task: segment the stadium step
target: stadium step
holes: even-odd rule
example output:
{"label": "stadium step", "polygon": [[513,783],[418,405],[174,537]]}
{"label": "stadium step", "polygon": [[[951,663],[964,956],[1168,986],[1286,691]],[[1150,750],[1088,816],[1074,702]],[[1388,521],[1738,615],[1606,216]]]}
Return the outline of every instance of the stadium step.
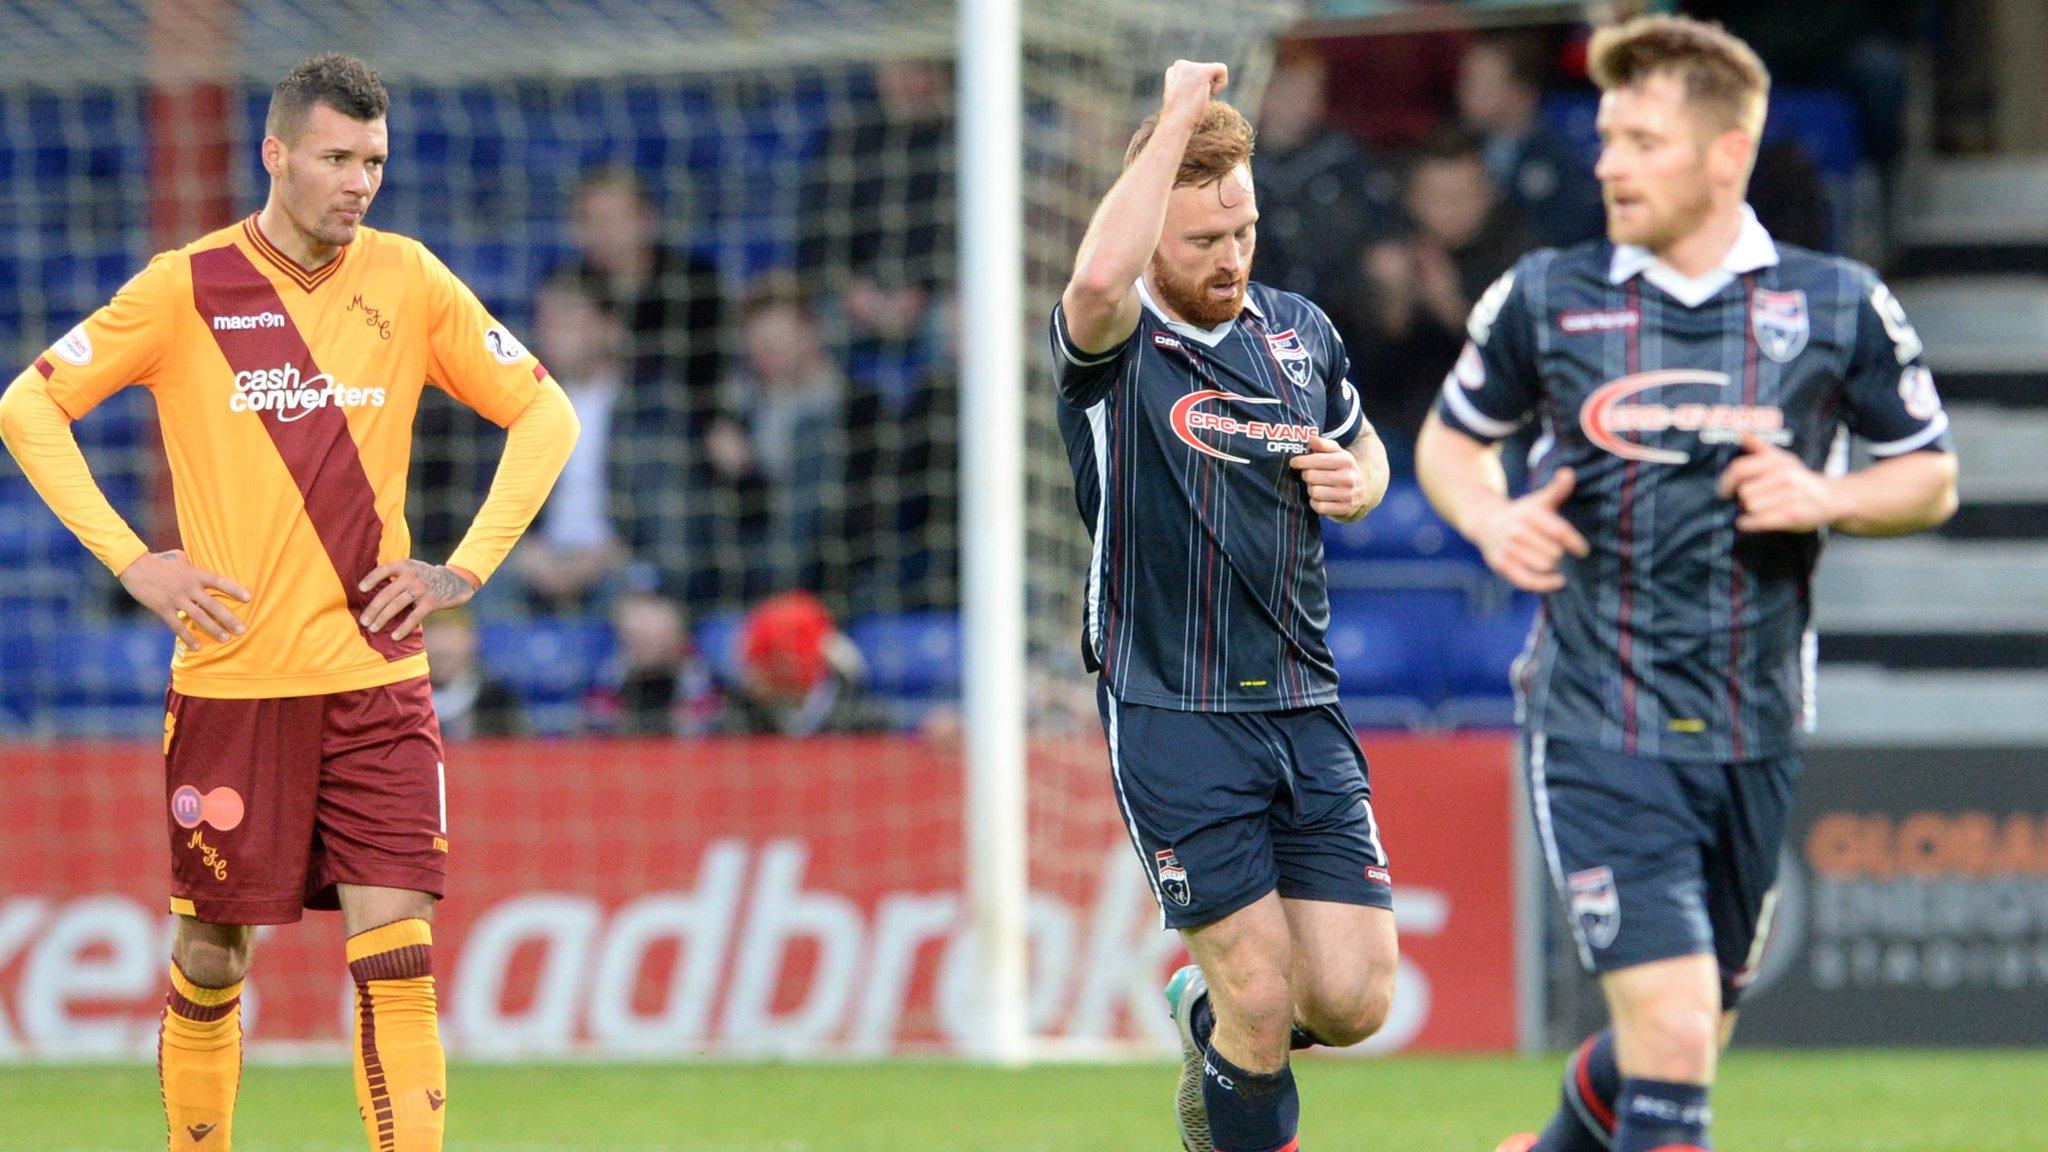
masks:
{"label": "stadium step", "polygon": [[1961,474],[1961,495],[1966,502],[2021,503],[2048,500],[2048,475],[2040,467],[2041,448],[2048,443],[2048,408],[2033,410],[1965,403],[1949,405],[1952,434],[1962,459],[1968,464]]}
{"label": "stadium step", "polygon": [[1819,723],[1813,743],[1861,746],[1895,744],[2034,745],[2048,744],[2048,674],[2038,670],[1901,671],[1869,666],[1831,665],[1820,674],[1817,686]]}
{"label": "stadium step", "polygon": [[2038,668],[2048,663],[2048,602],[2025,591],[2048,586],[2048,544],[1923,538],[1890,541],[1839,539],[1832,542],[1815,584],[1816,621],[1821,633],[1821,654],[1827,662],[1854,661],[1904,669]]}
{"label": "stadium step", "polygon": [[1904,187],[1896,272],[1902,276],[2008,273],[2048,274],[2048,162],[2025,158],[1981,158],[1943,161],[1914,174]]}
{"label": "stadium step", "polygon": [[1951,404],[1952,434],[1963,465],[1960,480],[1961,509],[1941,531],[1948,539],[2031,540],[2048,537],[2048,475],[2039,466],[2040,445],[2048,444],[2048,408],[2026,409],[1965,402]]}
{"label": "stadium step", "polygon": [[1990,371],[1955,369],[1937,369],[1937,383],[1944,400],[1950,403],[1965,402],[1983,403],[2014,408],[2039,407],[2048,408],[2048,365],[2039,371]]}
{"label": "stadium step", "polygon": [[1951,372],[2012,374],[2048,372],[2048,344],[2040,336],[2048,327],[2048,276],[1972,275],[1901,279],[1892,287],[1926,345],[1928,361],[1940,376]]}
{"label": "stadium step", "polygon": [[1943,540],[1932,538],[1877,540],[1839,538],[1831,541],[1816,582],[1817,613],[1824,631],[1984,633],[2048,631],[2048,601],[2034,593],[2048,585],[2048,544]]}

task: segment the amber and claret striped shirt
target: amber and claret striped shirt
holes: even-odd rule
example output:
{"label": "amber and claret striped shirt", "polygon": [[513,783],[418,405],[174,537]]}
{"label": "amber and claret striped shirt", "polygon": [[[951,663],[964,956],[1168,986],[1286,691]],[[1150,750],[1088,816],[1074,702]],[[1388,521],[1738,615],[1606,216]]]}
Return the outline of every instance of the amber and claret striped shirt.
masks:
{"label": "amber and claret striped shirt", "polygon": [[190,696],[248,699],[323,694],[395,683],[427,672],[421,634],[394,643],[391,624],[373,636],[357,622],[370,597],[356,586],[377,564],[410,557],[411,541],[403,515],[415,415],[424,385],[437,386],[512,433],[490,496],[449,563],[487,580],[542,504],[576,438],[574,411],[545,369],[443,264],[415,240],[365,228],[325,266],[306,270],[269,243],[252,217],[154,259],[102,307],[38,358],[0,401],[0,430],[33,484],[70,528],[117,574],[148,550],[92,482],[68,425],[131,383],[153,391],[170,469],[180,536],[191,563],[243,584],[254,596],[246,605],[216,593],[247,626],[225,645],[203,636],[199,649],[179,647],[172,664],[172,687]]}

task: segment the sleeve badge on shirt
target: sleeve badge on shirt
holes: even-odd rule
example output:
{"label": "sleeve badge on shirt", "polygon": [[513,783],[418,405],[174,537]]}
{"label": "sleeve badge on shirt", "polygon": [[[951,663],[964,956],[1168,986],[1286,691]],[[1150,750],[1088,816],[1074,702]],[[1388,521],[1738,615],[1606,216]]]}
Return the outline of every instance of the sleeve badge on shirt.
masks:
{"label": "sleeve badge on shirt", "polygon": [[1780,363],[1787,363],[1806,346],[1809,336],[1809,320],[1806,294],[1802,290],[1776,291],[1758,289],[1753,296],[1751,311],[1751,323],[1758,345],[1765,355]]}
{"label": "sleeve badge on shirt", "polygon": [[1272,356],[1288,378],[1296,387],[1308,387],[1312,369],[1310,354],[1295,329],[1291,328],[1281,332],[1266,334],[1265,339]]}
{"label": "sleeve badge on shirt", "polygon": [[501,326],[493,326],[484,333],[484,341],[487,348],[498,362],[505,365],[514,364],[524,359],[528,354],[526,349],[508,330]]}
{"label": "sleeve badge on shirt", "polygon": [[72,329],[52,347],[52,351],[61,359],[76,366],[87,366],[93,358],[94,350],[85,326],[81,323]]}

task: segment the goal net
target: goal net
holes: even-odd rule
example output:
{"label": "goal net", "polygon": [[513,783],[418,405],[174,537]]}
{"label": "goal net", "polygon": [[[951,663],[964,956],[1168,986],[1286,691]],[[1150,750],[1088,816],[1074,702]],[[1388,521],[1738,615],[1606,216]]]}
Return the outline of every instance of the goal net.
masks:
{"label": "goal net", "polygon": [[[343,50],[367,58],[389,85],[391,162],[368,224],[423,240],[552,368],[583,414],[586,447],[520,550],[467,612],[428,629],[446,740],[450,887],[436,923],[445,1032],[468,1056],[883,1053],[972,1049],[979,966],[963,924],[963,878],[976,862],[961,816],[959,558],[956,349],[984,322],[955,309],[954,132],[978,113],[953,106],[954,9],[932,0],[799,0],[762,4],[514,0],[87,0],[0,9],[0,350],[25,367],[150,258],[256,211],[268,188],[258,154],[270,85],[309,52]],[[1077,634],[1086,551],[1047,381],[1043,329],[1087,220],[1174,58],[1229,61],[1239,104],[1254,105],[1271,36],[1299,14],[1283,0],[1026,0],[1024,19],[1027,412],[1031,1027],[1049,1052],[1170,1042],[1155,997],[1175,957],[1117,821]],[[149,1053],[162,992],[169,852],[160,740],[170,638],[61,527],[10,460],[0,466],[0,776],[13,815],[0,871],[0,1058]],[[321,915],[261,934],[246,1007],[253,1052],[339,1051],[348,1011],[339,923]],[[408,513],[418,557],[444,560],[488,486],[503,434],[430,388],[420,408]],[[131,387],[75,425],[99,483],[154,548],[175,543],[177,519],[148,392]],[[836,635],[819,641],[814,606],[831,614]]]}

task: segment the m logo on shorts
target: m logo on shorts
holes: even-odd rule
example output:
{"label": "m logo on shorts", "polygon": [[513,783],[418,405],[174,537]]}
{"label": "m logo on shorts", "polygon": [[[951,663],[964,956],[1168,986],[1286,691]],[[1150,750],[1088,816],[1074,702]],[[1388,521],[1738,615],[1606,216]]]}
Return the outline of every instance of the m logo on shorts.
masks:
{"label": "m logo on shorts", "polygon": [[1160,889],[1166,898],[1183,907],[1189,906],[1192,898],[1187,875],[1172,848],[1155,853],[1156,868]]}
{"label": "m logo on shorts", "polygon": [[175,790],[170,799],[171,812],[178,825],[187,829],[195,829],[203,822],[223,832],[231,831],[241,823],[245,813],[244,801],[234,789],[224,786],[214,788],[202,795],[197,788],[187,784]]}
{"label": "m logo on shorts", "polygon": [[1618,895],[1611,868],[1604,866],[1572,873],[1568,878],[1570,909],[1575,923],[1582,936],[1591,947],[1601,950],[1611,945],[1618,934],[1620,912]]}

